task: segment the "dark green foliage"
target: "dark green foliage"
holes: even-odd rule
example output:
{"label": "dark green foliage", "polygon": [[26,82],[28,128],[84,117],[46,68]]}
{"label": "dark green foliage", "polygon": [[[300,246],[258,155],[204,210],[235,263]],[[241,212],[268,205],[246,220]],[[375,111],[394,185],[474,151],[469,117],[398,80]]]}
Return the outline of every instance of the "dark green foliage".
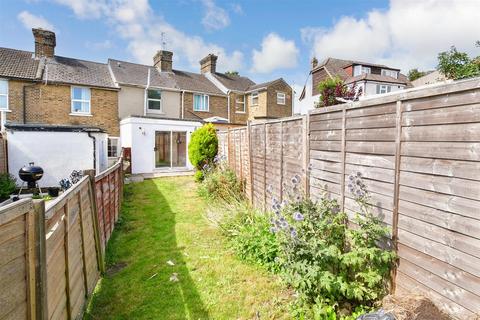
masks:
{"label": "dark green foliage", "polygon": [[257,264],[273,272],[279,272],[279,266],[276,260],[279,248],[276,236],[270,230],[270,222],[268,216],[260,213],[247,206],[243,207],[239,206],[239,212],[224,221],[222,228],[227,237],[231,240],[229,243],[239,257],[246,261]]}
{"label": "dark green foliage", "polygon": [[4,174],[0,174],[0,199],[6,199],[15,191],[16,187],[16,181],[15,177],[7,173],[2,173]]}
{"label": "dark green foliage", "polygon": [[344,84],[343,80],[338,77],[333,78],[329,78],[323,81],[318,85],[318,89],[320,94],[320,99],[319,103],[316,107],[326,107],[334,105],[341,103],[336,99],[339,98],[351,99],[355,97],[355,93],[354,84],[351,88]]}
{"label": "dark green foliage", "polygon": [[237,71],[228,71],[224,73],[228,76],[239,76],[239,72]]}
{"label": "dark green foliage", "polygon": [[[480,76],[480,55],[475,58],[470,58],[467,53],[458,51],[455,46],[452,46],[449,51],[439,53],[438,58],[438,64],[437,69],[448,78],[456,80],[459,79]],[[477,40],[476,46],[480,46]]]}
{"label": "dark green foliage", "polygon": [[419,78],[424,76],[426,73],[427,72],[420,71],[416,68],[412,69],[408,72],[408,79],[411,81],[413,81]]}
{"label": "dark green foliage", "polygon": [[218,138],[213,124],[209,123],[204,125],[200,128],[196,130],[192,133],[188,149],[190,162],[199,170],[203,169],[204,166],[213,163],[214,158],[217,154],[218,148]]}
{"label": "dark green foliage", "polygon": [[234,172],[223,164],[217,164],[215,167],[209,166],[202,171],[196,171],[202,173],[202,182],[199,186],[198,191],[201,197],[214,201],[228,201],[232,198],[239,199],[243,199],[243,185],[237,178]]}
{"label": "dark green foliage", "polygon": [[351,220],[359,228],[349,228],[347,215],[340,211],[336,201],[324,198],[317,202],[303,196],[300,188],[299,177],[292,178],[292,189],[284,191],[289,199],[281,203],[272,196],[272,216],[266,213],[262,215],[257,214],[245,205],[225,205],[227,213],[220,224],[229,238],[235,251],[242,259],[259,264],[274,272],[278,272],[287,284],[294,289],[298,297],[292,308],[292,316],[296,319],[352,319],[375,306],[377,302],[387,293],[390,272],[395,260],[395,255],[391,250],[381,248],[380,244],[388,238],[388,229],[375,217],[369,211],[369,199],[366,187],[359,175],[350,177],[349,187],[361,209],[361,213]]}

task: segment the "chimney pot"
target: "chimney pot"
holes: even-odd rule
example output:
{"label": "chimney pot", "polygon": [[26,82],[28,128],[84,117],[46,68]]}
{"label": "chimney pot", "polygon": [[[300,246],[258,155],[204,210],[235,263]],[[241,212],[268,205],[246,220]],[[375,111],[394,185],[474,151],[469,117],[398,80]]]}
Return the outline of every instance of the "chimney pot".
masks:
{"label": "chimney pot", "polygon": [[313,57],[311,61],[311,66],[312,70],[316,68],[318,65],[318,61],[316,57]]}
{"label": "chimney pot", "polygon": [[173,52],[164,50],[159,50],[155,55],[153,58],[154,64],[154,66],[162,72],[172,72],[172,67],[173,63],[172,60],[173,56]]}
{"label": "chimney pot", "polygon": [[215,73],[216,71],[216,63],[218,58],[219,57],[213,54],[208,54],[206,57],[201,60],[200,59],[201,72],[202,74],[209,73]]}
{"label": "chimney pot", "polygon": [[47,30],[39,28],[33,28],[32,31],[34,37],[35,45],[35,58],[46,57],[51,58],[55,55],[56,37],[54,32]]}

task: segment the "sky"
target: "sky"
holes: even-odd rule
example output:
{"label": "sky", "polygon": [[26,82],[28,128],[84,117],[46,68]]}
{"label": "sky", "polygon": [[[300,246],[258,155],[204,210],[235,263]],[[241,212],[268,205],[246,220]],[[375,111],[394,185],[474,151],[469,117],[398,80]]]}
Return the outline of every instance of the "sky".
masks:
{"label": "sky", "polygon": [[[401,69],[405,73],[412,68],[430,70],[436,67],[438,53],[449,49],[452,45],[475,56],[480,55],[480,49],[475,47],[475,41],[480,39],[480,0],[341,0],[333,1],[247,0],[180,0],[176,1],[130,0],[0,0],[0,46],[33,51],[32,27],[40,27],[55,31],[57,38],[56,55],[103,62],[110,58],[152,65],[154,52],[163,48],[174,52],[173,61],[175,69],[199,72],[199,60],[210,53],[218,54],[218,71],[237,71],[258,83],[282,77],[292,85],[298,97],[309,74],[311,60],[314,55],[319,61],[331,57],[386,64]],[[296,104],[296,111],[305,110],[312,101],[304,101]]]}

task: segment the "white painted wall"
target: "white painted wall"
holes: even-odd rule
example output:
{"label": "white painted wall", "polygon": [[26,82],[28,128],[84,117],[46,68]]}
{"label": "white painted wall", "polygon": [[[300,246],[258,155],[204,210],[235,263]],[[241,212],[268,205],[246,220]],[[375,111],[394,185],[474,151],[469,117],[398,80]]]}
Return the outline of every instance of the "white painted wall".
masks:
{"label": "white painted wall", "polygon": [[364,92],[364,96],[374,95],[377,94],[376,87],[377,89],[377,84],[385,84],[391,86],[391,92],[393,92],[404,89],[405,86],[404,85],[394,84],[390,84],[384,83],[367,81],[366,84]]}
{"label": "white painted wall", "polygon": [[[156,171],[155,164],[155,155],[154,151],[155,143],[155,131],[178,131],[187,132],[187,147],[190,141],[191,134],[194,130],[202,125],[200,122],[175,120],[157,119],[133,117],[121,120],[120,125],[121,139],[122,147],[130,147],[132,158],[132,174],[152,173]],[[188,158],[188,148],[187,150],[187,168],[194,169]]]}
{"label": "white painted wall", "polygon": [[[64,178],[68,178],[73,170],[80,170],[93,169],[93,141],[85,132],[50,132],[28,131],[15,131],[7,130],[8,150],[8,158],[9,172],[17,178],[17,184],[21,185],[22,181],[18,177],[18,172],[20,168],[32,162],[44,169],[44,176],[39,182],[40,187],[47,187],[58,186],[58,182]],[[103,133],[94,133],[97,142],[96,151],[97,173],[106,169],[108,164],[106,148],[107,144],[107,134]]]}

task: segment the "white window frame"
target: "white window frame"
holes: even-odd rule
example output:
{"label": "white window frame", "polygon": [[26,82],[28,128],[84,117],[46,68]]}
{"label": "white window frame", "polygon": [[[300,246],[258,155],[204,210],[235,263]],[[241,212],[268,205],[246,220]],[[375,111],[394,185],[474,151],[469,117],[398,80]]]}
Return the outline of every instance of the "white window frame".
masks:
{"label": "white window frame", "polygon": [[0,107],[0,110],[3,111],[9,110],[9,81],[6,79],[0,79],[0,81],[4,81],[6,84],[6,93],[4,94],[0,93],[0,96],[5,96],[6,98],[6,107],[4,108]]}
{"label": "white window frame", "polygon": [[378,94],[383,94],[391,92],[391,86],[384,84],[377,84],[378,88]]}
{"label": "white window frame", "polygon": [[[109,136],[107,142],[107,157],[110,158],[116,158],[120,157],[120,149],[121,151],[120,144],[120,138],[118,137],[113,137]],[[110,156],[109,153],[109,145],[111,140],[116,140],[117,144],[116,145],[116,151],[117,155],[115,156]]]}
{"label": "white window frame", "polygon": [[[251,92],[250,99],[250,104],[253,106],[257,106],[258,104],[259,95],[258,92],[253,92],[252,94]],[[256,99],[256,101],[254,104],[254,99]]]}
{"label": "white window frame", "polygon": [[[84,115],[88,116],[91,115],[91,92],[90,88],[86,87],[76,86],[72,86],[71,89],[71,115]],[[75,99],[74,98],[74,94],[73,96],[74,89],[78,89],[87,90],[89,91],[89,95],[90,99],[89,100]],[[88,102],[88,112],[80,111],[75,111],[74,106],[74,102],[79,102],[83,103]]]}
{"label": "white window frame", "polygon": [[381,73],[383,76],[387,76],[397,79],[398,77],[398,71],[391,70],[387,69],[383,69],[382,68]]}
{"label": "white window frame", "polygon": [[369,67],[362,66],[361,69],[361,74],[370,74],[371,72],[371,68]]}
{"label": "white window frame", "polygon": [[286,94],[283,92],[277,92],[277,104],[282,105],[286,105]]}
{"label": "white window frame", "polygon": [[[162,90],[153,88],[149,88],[148,87],[146,96],[147,102],[146,100],[147,113],[162,113],[163,115],[163,111],[162,94]],[[150,98],[148,96],[148,91],[151,90],[160,91],[160,99],[156,99]],[[150,109],[149,105],[149,101],[156,101],[160,102],[160,108],[159,110],[155,109]]]}
{"label": "white window frame", "polygon": [[[205,94],[195,93],[193,96],[193,111],[200,112],[209,112],[209,96]],[[199,96],[201,97],[201,101],[203,101],[203,103],[202,108],[196,108],[195,103],[195,96]]]}
{"label": "white window frame", "polygon": [[242,109],[238,110],[236,108],[236,113],[246,113],[245,99],[245,95],[241,95],[242,99],[239,99],[237,94],[236,100],[235,101],[237,105],[242,105],[243,107]]}

